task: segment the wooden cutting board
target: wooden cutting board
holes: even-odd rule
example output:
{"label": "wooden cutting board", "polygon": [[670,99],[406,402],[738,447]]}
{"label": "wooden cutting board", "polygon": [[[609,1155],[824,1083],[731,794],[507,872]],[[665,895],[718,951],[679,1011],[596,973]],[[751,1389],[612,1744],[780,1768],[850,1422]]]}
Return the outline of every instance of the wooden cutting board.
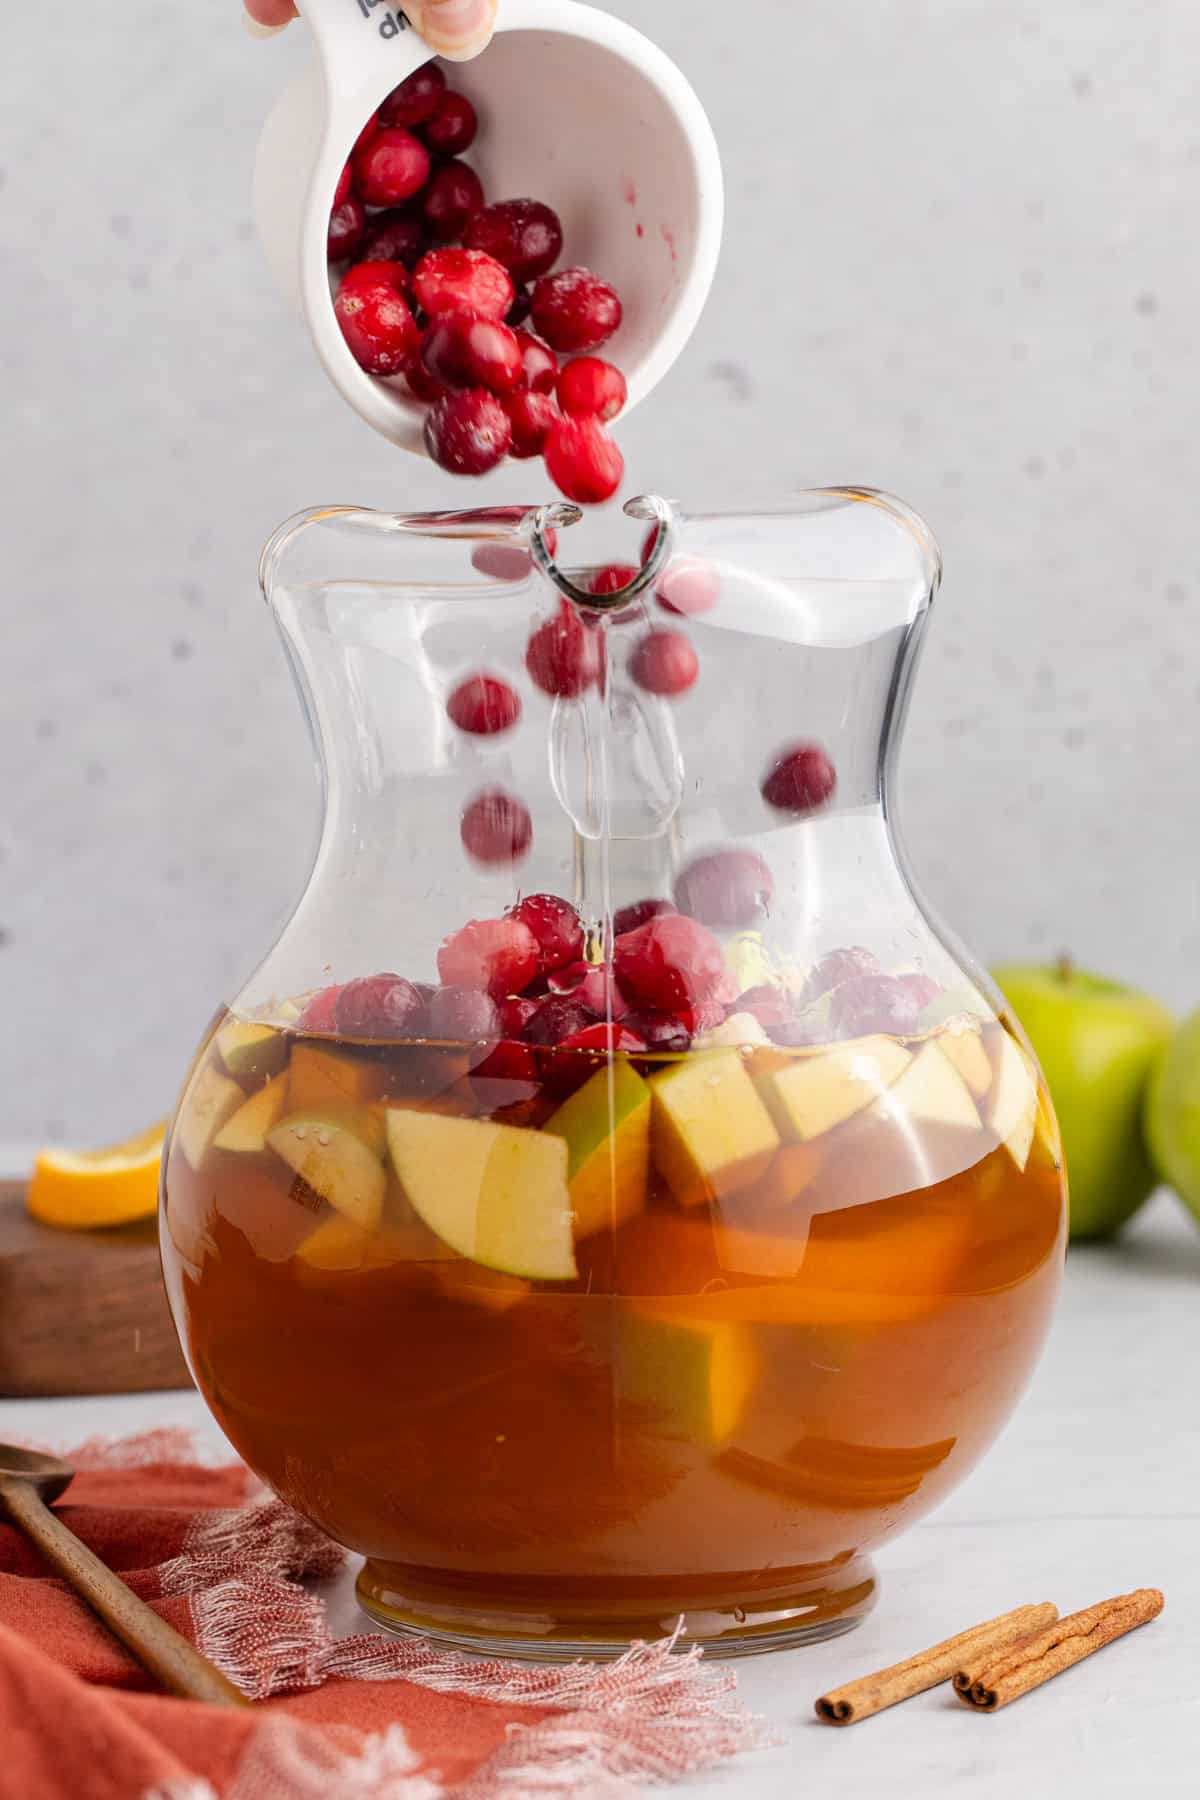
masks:
{"label": "wooden cutting board", "polygon": [[191,1385],[168,1309],[159,1262],[156,1221],[112,1229],[71,1232],[52,1229],[30,1218],[24,1204],[24,1183],[0,1180],[0,1397],[13,1397],[134,1392]]}

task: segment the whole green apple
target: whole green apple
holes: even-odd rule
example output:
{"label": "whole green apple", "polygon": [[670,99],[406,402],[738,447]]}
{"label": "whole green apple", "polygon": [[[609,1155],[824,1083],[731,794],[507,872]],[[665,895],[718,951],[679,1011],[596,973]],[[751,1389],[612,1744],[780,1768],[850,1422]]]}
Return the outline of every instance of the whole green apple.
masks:
{"label": "whole green apple", "polygon": [[1061,1129],[1070,1197],[1070,1233],[1073,1240],[1113,1235],[1145,1201],[1159,1180],[1143,1138],[1143,1109],[1148,1084],[1164,1054],[1173,1029],[1169,1011],[1147,995],[1077,969],[1064,956],[1055,967],[1004,966],[993,975],[1026,1032],[1041,1063]]}
{"label": "whole green apple", "polygon": [[1200,1010],[1182,1023],[1152,1078],[1147,1096],[1145,1119],[1149,1147],[1161,1178],[1172,1185],[1190,1208],[1200,1219]]}

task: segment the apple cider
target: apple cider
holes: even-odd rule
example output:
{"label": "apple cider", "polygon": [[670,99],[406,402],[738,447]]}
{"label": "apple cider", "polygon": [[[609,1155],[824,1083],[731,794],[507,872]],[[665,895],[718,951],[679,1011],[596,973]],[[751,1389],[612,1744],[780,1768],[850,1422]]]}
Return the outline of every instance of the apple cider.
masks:
{"label": "apple cider", "polygon": [[353,1008],[317,1000],[260,1018],[222,1017],[191,1071],[164,1168],[163,1261],[194,1377],[235,1448],[275,1491],[366,1560],[359,1595],[377,1620],[513,1651],[603,1653],[676,1624],[721,1649],[749,1648],[849,1626],[873,1601],[870,1553],[960,1481],[1007,1416],[1040,1348],[1057,1292],[1064,1239],[1064,1187],[1054,1122],[1029,1055],[999,1020],[960,1014],[921,1030],[865,1029],[850,1035],[764,1031],[750,1010],[675,1035],[634,1020],[538,1033],[530,1002],[484,1043],[465,1002],[425,991],[420,1029],[377,1004],[370,1029],[354,1030]]}

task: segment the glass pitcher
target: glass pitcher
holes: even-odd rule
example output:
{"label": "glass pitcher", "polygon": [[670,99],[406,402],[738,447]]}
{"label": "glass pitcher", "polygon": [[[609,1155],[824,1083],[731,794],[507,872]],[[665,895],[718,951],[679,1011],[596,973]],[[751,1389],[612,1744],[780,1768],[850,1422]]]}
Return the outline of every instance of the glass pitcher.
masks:
{"label": "glass pitcher", "polygon": [[640,565],[566,571],[574,509],[559,507],[402,517],[345,508],[304,513],[272,538],[261,567],[316,743],[325,813],[311,878],[283,936],[213,1028],[188,1075],[163,1162],[162,1251],[175,1317],[196,1382],[237,1451],[284,1499],[365,1560],[358,1593],[376,1621],[468,1648],[544,1657],[612,1654],[676,1625],[721,1652],[763,1649],[848,1630],[874,1603],[871,1551],[934,1506],[971,1467],[1009,1414],[1040,1349],[1061,1278],[1066,1198],[1057,1128],[1031,1052],[989,982],[927,914],[911,886],[891,814],[891,775],[919,643],[940,573],[937,545],[913,512],[871,490],[809,492],[787,515],[683,517],[658,499],[629,503],[649,527]]}

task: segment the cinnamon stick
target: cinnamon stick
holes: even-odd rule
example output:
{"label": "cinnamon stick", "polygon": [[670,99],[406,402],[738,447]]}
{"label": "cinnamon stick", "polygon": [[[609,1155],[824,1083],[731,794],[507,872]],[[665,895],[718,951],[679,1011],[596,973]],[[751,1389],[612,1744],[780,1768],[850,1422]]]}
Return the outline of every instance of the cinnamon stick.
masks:
{"label": "cinnamon stick", "polygon": [[1164,1598],[1158,1589],[1141,1589],[1099,1603],[1060,1620],[998,1654],[990,1651],[963,1658],[963,1666],[954,1676],[954,1689],[965,1704],[981,1711],[995,1711],[1046,1682],[1119,1637],[1156,1617],[1163,1610]]}
{"label": "cinnamon stick", "polygon": [[816,1716],[826,1723],[842,1726],[857,1722],[952,1678],[956,1670],[970,1666],[980,1668],[997,1659],[1007,1648],[1045,1630],[1058,1616],[1056,1607],[1048,1602],[1021,1607],[964,1631],[902,1662],[859,1679],[820,1697],[815,1703]]}

